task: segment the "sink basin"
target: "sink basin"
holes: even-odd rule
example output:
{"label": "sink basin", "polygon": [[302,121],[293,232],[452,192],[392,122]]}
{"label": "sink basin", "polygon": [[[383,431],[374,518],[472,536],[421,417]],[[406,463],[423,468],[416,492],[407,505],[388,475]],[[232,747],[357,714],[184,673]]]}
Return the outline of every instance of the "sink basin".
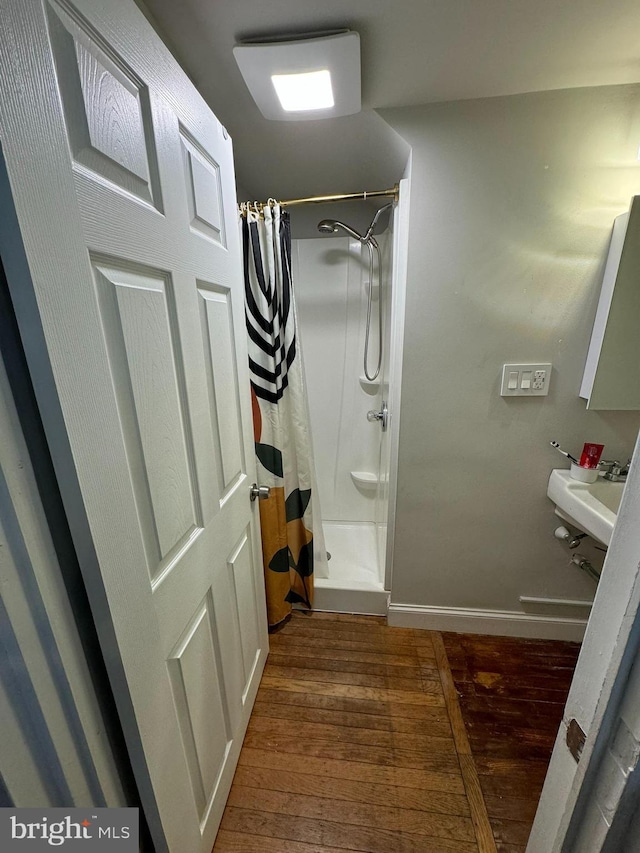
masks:
{"label": "sink basin", "polygon": [[556,505],[556,514],[563,519],[605,545],[609,545],[624,487],[624,482],[611,482],[599,477],[595,483],[589,484],[574,480],[567,469],[556,469],[551,472],[548,485],[547,495]]}

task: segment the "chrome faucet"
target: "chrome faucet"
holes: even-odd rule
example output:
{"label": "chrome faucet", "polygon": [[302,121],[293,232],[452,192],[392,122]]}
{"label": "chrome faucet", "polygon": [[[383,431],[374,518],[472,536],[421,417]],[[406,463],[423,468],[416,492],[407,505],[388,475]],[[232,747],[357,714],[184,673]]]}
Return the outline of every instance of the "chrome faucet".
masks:
{"label": "chrome faucet", "polygon": [[383,432],[387,430],[389,418],[389,413],[386,402],[382,400],[382,406],[381,411],[370,410],[367,414],[367,420],[370,422],[380,421]]}
{"label": "chrome faucet", "polygon": [[631,459],[629,459],[624,467],[618,460],[601,460],[598,465],[598,471],[604,471],[603,478],[604,479],[614,482],[625,481],[628,474]]}

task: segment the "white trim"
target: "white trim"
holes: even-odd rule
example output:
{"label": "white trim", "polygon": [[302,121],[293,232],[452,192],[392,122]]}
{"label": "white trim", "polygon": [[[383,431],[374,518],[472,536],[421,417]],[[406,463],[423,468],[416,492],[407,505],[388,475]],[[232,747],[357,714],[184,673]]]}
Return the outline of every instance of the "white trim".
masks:
{"label": "white trim", "polygon": [[397,487],[403,358],[409,233],[411,154],[409,156],[403,178],[399,184],[399,201],[394,214],[392,289],[392,301],[390,329],[389,384],[389,394],[388,403],[390,418],[387,525],[386,550],[384,572],[384,585],[386,589],[391,589],[393,563],[396,514]]}
{"label": "white trim", "polygon": [[524,605],[531,604],[531,605],[554,606],[585,608],[590,609],[593,605],[593,600],[581,600],[553,598],[530,596],[520,596],[519,601]]}
{"label": "white trim", "polygon": [[541,617],[552,617],[558,619],[579,619],[588,620],[593,606],[594,601],[530,596],[520,596],[519,599],[522,611],[526,616]]}
{"label": "white trim", "polygon": [[585,619],[527,614],[515,611],[489,610],[466,608],[439,607],[390,603],[388,615],[388,624],[395,627],[404,627],[443,631],[574,641],[581,641],[588,621]]}

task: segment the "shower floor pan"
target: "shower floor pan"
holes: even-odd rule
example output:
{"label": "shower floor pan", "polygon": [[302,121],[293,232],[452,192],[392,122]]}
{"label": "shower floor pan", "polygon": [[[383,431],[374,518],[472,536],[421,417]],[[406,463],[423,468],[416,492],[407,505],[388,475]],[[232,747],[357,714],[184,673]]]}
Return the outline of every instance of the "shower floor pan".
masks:
{"label": "shower floor pan", "polygon": [[387,613],[389,595],[380,579],[383,575],[377,554],[375,525],[367,522],[353,523],[328,522],[323,524],[326,549],[331,555],[328,565],[330,575],[326,578],[315,577],[314,608],[321,611],[383,615]]}

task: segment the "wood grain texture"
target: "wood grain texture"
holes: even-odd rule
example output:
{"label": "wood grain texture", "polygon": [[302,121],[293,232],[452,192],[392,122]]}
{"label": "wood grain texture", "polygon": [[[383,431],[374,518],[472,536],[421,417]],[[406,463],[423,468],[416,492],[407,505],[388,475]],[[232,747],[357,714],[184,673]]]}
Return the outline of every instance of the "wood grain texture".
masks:
{"label": "wood grain texture", "polygon": [[[281,665],[275,660],[271,662],[270,673],[273,677],[294,680],[307,680],[325,683],[346,684],[350,685],[409,691],[420,691],[422,684],[422,679],[419,673],[413,677],[407,677],[386,674],[382,675],[358,672],[351,672],[341,668],[337,669],[288,665]],[[434,688],[433,692],[437,692],[437,686],[434,682]]]}
{"label": "wood grain texture", "polygon": [[132,81],[126,86],[80,43],[76,42],[75,48],[78,61],[78,68],[84,103],[88,134],[92,146],[106,157],[114,161],[143,180],[148,179],[145,133],[138,98],[138,92]]}
{"label": "wood grain texture", "polygon": [[323,637],[334,642],[345,643],[357,642],[362,643],[369,648],[378,648],[389,651],[398,650],[406,654],[408,648],[415,648],[415,641],[411,629],[395,628],[387,630],[402,632],[391,636],[374,627],[369,635],[359,629],[355,629],[351,626],[347,627],[334,627],[326,623],[319,627],[312,626],[308,623],[302,623],[298,620],[292,620],[286,627],[287,635],[293,637],[319,640]]}
{"label": "wood grain texture", "polygon": [[330,670],[386,676],[420,679],[423,668],[422,664],[417,667],[414,656],[386,656],[383,662],[376,653],[352,652],[345,650],[325,650],[303,649],[294,647],[284,648],[280,646],[271,650],[270,661],[273,665]]}
{"label": "wood grain texture", "polygon": [[412,750],[382,748],[359,744],[336,742],[305,737],[293,738],[294,732],[282,730],[279,736],[264,734],[253,729],[247,732],[244,743],[249,748],[267,750],[283,753],[351,762],[368,763],[388,767],[423,770],[455,774],[459,768],[455,754],[434,753],[429,750],[416,748]]}
{"label": "wood grain texture", "polygon": [[472,850],[523,853],[575,662],[577,646],[571,644],[390,629],[377,617],[324,614],[295,615],[290,625],[272,638],[272,657],[261,686],[216,851],[328,853],[341,850],[386,851]]}
{"label": "wood grain texture", "polygon": [[451,730],[444,708],[428,709],[434,712],[417,719],[404,717],[388,716],[353,710],[353,706],[345,709],[339,699],[334,706],[314,704],[319,700],[326,700],[327,697],[310,696],[306,697],[302,694],[294,694],[294,698],[304,700],[295,704],[286,702],[293,695],[264,689],[253,711],[255,717],[271,717],[283,720],[287,719],[302,722],[306,721],[366,729],[373,737],[375,732],[391,732],[421,734],[426,733],[431,736],[451,737]]}
{"label": "wood grain texture", "polygon": [[491,853],[496,850],[496,843],[486,806],[476,767],[471,754],[459,754],[459,759],[472,818],[480,853]]}
{"label": "wood grain texture", "polygon": [[461,794],[465,794],[461,774],[384,766],[350,760],[319,758],[244,747],[240,757],[239,766],[247,766],[265,768],[281,773],[294,772],[313,775],[347,779],[358,782],[369,782],[401,788],[411,788],[423,791],[433,790]]}
{"label": "wood grain texture", "polygon": [[[377,699],[356,698],[347,692],[343,695],[329,695],[304,691],[304,684],[301,690],[285,690],[279,683],[272,688],[263,682],[260,696],[261,700],[290,705],[326,709],[351,713],[358,713],[380,718],[387,723],[395,725],[395,718],[401,718],[405,720],[442,722],[448,720],[444,701],[436,705],[415,706]],[[419,721],[416,725],[423,724]]]}
{"label": "wood grain texture", "polygon": [[[455,744],[451,737],[440,737],[419,733],[381,732],[360,727],[338,725],[329,723],[308,722],[297,720],[295,727],[297,735],[306,739],[355,744],[384,748],[390,751],[402,750],[411,751],[417,748],[435,753],[455,754]],[[253,714],[248,732],[257,732],[274,737],[281,737],[283,732],[281,719],[260,716]]]}
{"label": "wood grain texture", "polygon": [[444,698],[439,693],[427,694],[414,689],[414,691],[356,686],[347,684],[337,684],[300,679],[281,678],[276,675],[268,674],[263,677],[262,683],[266,687],[271,687],[281,690],[291,692],[313,693],[332,697],[361,699],[389,703],[395,706],[410,706],[425,707],[444,706]]}
{"label": "wood grain texture", "polygon": [[495,853],[496,846],[484,799],[461,712],[442,636],[437,632],[432,634],[432,640],[440,675],[444,695],[451,724],[467,796],[469,803],[476,839],[480,853]]}
{"label": "wood grain texture", "polygon": [[470,818],[458,815],[436,814],[423,810],[416,810],[390,805],[371,804],[353,801],[347,802],[330,797],[318,797],[313,789],[304,794],[252,788],[234,784],[228,799],[228,806],[258,811],[336,822],[361,827],[386,831],[407,832],[471,842],[475,839]]}
{"label": "wood grain texture", "polygon": [[[387,806],[397,800],[398,794],[397,786],[323,776],[291,772],[274,774],[272,770],[247,766],[239,766],[233,783],[241,786],[297,793],[313,793],[319,797],[326,797],[359,803],[376,804]],[[411,788],[402,788],[402,804],[404,808],[443,814],[469,816],[470,812],[466,796],[434,790]]]}
{"label": "wood grain texture", "polygon": [[[386,641],[375,634],[369,639],[360,632],[350,632],[345,636],[336,636],[334,632],[324,632],[321,645],[325,649],[331,649],[357,651],[376,654],[383,662],[387,655],[416,657],[416,648],[405,642]],[[295,631],[295,626],[286,625],[286,628],[292,630],[292,634],[279,633],[270,635],[271,648],[275,650],[282,644],[286,646],[290,643],[298,647],[304,647],[313,640],[314,634],[307,629],[303,635]],[[419,655],[427,659],[435,657],[427,650]],[[403,630],[401,629],[388,629],[392,630]],[[301,637],[305,638],[300,642]]]}
{"label": "wood grain texture", "polygon": [[477,853],[477,847],[474,843],[461,841],[457,839],[431,838],[421,834],[358,826],[334,821],[299,817],[294,819],[289,815],[231,807],[225,810],[222,823],[223,829],[311,843],[318,843],[344,850],[366,851],[366,853],[447,853],[451,851],[458,853]]}
{"label": "wood grain texture", "polygon": [[343,848],[328,847],[324,845],[294,841],[274,837],[270,838],[264,835],[251,835],[245,832],[235,832],[222,829],[218,835],[215,850],[219,853],[342,853]]}
{"label": "wood grain texture", "polygon": [[[313,648],[304,646],[288,637],[279,635],[271,635],[271,652],[274,657],[274,662],[281,661],[301,665],[316,661],[319,666],[328,664],[335,667],[342,663],[367,664],[375,667],[376,671],[397,669],[397,675],[406,675],[405,669],[412,673],[427,668],[436,669],[435,660],[428,658],[416,657],[416,649],[404,649],[399,654],[385,653],[384,649],[374,646],[367,647],[365,643],[350,643],[338,644],[340,641],[333,641],[333,645]],[[366,669],[361,670],[354,667],[351,671],[374,671]]]}
{"label": "wood grain texture", "polygon": [[156,170],[156,153],[148,118],[148,93],[135,79],[136,74],[122,65],[117,69],[95,43],[88,49],[71,23],[67,34],[55,17],[52,9],[52,46],[58,62],[59,81],[68,128],[69,138],[74,158],[88,169],[148,202],[159,201],[160,191]]}
{"label": "wood grain texture", "polygon": [[337,853],[348,850],[370,853],[446,853],[452,849],[461,853],[524,853],[577,652],[576,644],[451,634],[388,628],[380,617],[322,614],[294,614],[290,624],[271,638],[272,652],[258,696],[214,853]]}
{"label": "wood grain texture", "polygon": [[469,742],[497,848],[502,853],[524,853],[579,651],[579,644],[551,641],[446,633],[442,635]]}
{"label": "wood grain texture", "polygon": [[505,844],[526,847],[531,829],[530,823],[526,821],[507,820],[492,816],[491,821],[492,828],[497,844]]}
{"label": "wood grain texture", "polygon": [[377,617],[296,613],[282,630],[271,637],[272,654],[264,674],[216,845],[215,852],[334,853],[348,849],[365,853],[478,853],[476,834],[430,635],[407,629],[392,629]]}

